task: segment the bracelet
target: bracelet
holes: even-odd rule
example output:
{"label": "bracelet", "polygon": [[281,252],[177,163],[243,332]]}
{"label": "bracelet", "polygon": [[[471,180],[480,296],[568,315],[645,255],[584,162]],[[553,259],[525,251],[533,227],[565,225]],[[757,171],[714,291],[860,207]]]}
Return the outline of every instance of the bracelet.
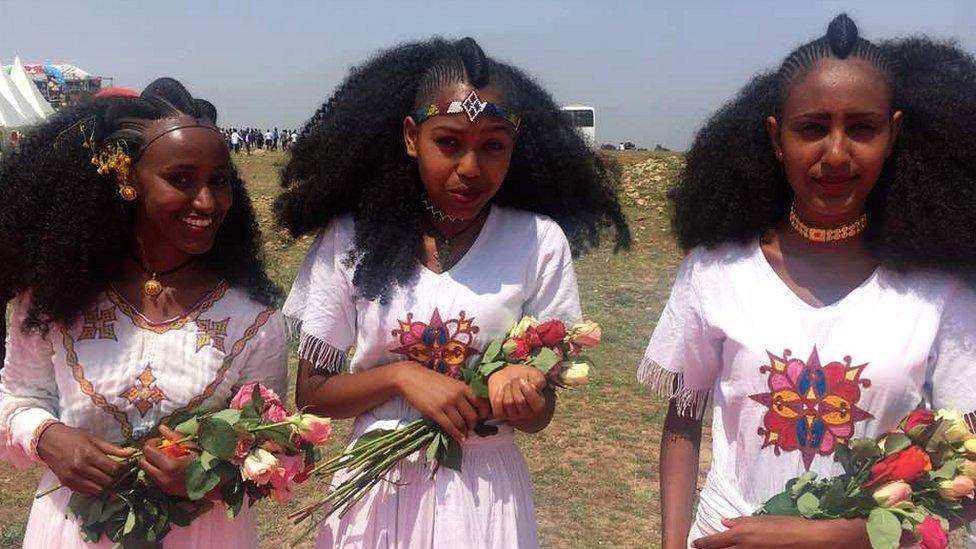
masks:
{"label": "bracelet", "polygon": [[49,418],[40,423],[34,430],[33,432],[29,450],[31,457],[38,461],[43,461],[37,453],[37,446],[41,436],[46,430],[48,428],[56,424],[64,424],[60,420]]}

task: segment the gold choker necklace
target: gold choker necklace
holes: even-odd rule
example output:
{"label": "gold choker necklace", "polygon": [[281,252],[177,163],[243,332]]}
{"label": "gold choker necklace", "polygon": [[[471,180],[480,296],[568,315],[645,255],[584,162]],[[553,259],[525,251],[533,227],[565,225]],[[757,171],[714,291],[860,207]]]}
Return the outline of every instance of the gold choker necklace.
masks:
{"label": "gold choker necklace", "polygon": [[790,223],[794,230],[804,238],[811,241],[818,242],[829,242],[843,240],[851,238],[859,234],[865,230],[867,226],[867,217],[865,213],[855,222],[833,229],[824,229],[811,227],[805,224],[795,213],[795,206],[791,206],[791,209],[789,217]]}

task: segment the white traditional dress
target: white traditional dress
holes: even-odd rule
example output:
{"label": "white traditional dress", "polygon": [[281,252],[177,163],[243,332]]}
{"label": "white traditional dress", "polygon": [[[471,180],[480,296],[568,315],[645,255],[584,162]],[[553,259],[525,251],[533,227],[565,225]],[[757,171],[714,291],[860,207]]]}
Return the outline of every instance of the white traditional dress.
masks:
{"label": "white traditional dress", "polygon": [[[344,263],[354,237],[354,220],[348,215],[336,219],[320,234],[305,261],[284,308],[285,315],[301,322],[300,356],[319,368],[338,374],[350,347],[356,347],[348,369],[355,374],[394,361],[412,359],[447,375],[457,375],[460,367],[478,354],[490,340],[501,337],[524,315],[575,322],[580,319],[579,297],[569,245],[559,226],[547,217],[494,205],[477,239],[461,260],[447,272],[436,274],[418,264],[418,274],[411,283],[396,290],[387,304],[358,298],[352,283],[354,268]],[[472,434],[464,445],[461,471],[440,468],[433,480],[421,454],[414,454],[394,469],[388,483],[381,483],[343,518],[333,515],[321,528],[317,544],[321,548],[366,549],[516,549],[534,549],[538,544],[531,482],[525,460],[515,444],[513,428],[503,425],[497,435],[484,438]],[[402,398],[395,398],[355,418],[353,439],[370,430],[396,428],[420,417],[420,413]],[[333,483],[345,478],[341,471]]]}
{"label": "white traditional dress", "polygon": [[769,498],[785,489],[786,481],[808,470],[829,477],[844,472],[833,456],[836,445],[853,437],[875,437],[895,427],[902,417],[922,403],[934,408],[955,408],[964,414],[976,411],[976,297],[965,283],[931,271],[902,275],[882,266],[840,301],[823,307],[810,306],[793,293],[768,263],[758,241],[747,245],[725,245],[712,249],[695,249],[682,263],[669,300],[654,331],[639,371],[639,379],[675,399],[680,414],[702,418],[710,394],[712,402],[712,460],[688,541],[724,530],[721,518],[750,515]]}
{"label": "white traditional dress", "polygon": [[[0,450],[7,459],[20,466],[41,462],[36,453],[36,431],[54,419],[122,445],[141,438],[162,421],[182,411],[225,407],[239,386],[257,381],[285,395],[287,338],[285,323],[280,312],[252,301],[243,290],[220,283],[182,316],[163,322],[151,322],[112,289],[105,292],[74,326],[67,328],[53,324],[47,334],[25,333],[19,328],[27,313],[27,299],[23,294],[15,302],[4,367],[0,374]],[[233,521],[228,520],[223,509],[217,506],[187,527],[174,527],[163,542],[166,548],[257,547],[256,531],[247,508]],[[64,516],[71,491],[62,489],[34,501],[24,538],[24,547],[51,549],[112,546],[104,537],[99,544],[84,544],[75,521]],[[55,486],[59,480],[48,470],[39,484],[40,491]]]}

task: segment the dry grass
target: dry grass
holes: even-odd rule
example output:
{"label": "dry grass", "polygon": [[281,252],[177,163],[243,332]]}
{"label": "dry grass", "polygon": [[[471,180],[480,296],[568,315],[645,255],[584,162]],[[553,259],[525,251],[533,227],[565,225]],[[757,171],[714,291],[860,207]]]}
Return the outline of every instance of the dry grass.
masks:
{"label": "dry grass", "polygon": [[[535,483],[538,520],[544,548],[653,547],[659,543],[656,457],[663,406],[635,382],[635,367],[666,299],[680,255],[669,234],[664,194],[681,164],[681,157],[670,153],[610,153],[625,165],[621,196],[636,239],[631,252],[614,254],[605,248],[581,258],[577,264],[584,309],[589,317],[604,325],[605,343],[596,356],[600,366],[588,387],[562,392],[554,424],[541,434],[520,437]],[[248,183],[266,240],[267,268],[274,279],[286,289],[296,272],[311,238],[293,241],[271,225],[272,202],[278,191],[278,171],[285,157],[280,153],[236,157],[236,162]],[[3,463],[0,467],[0,547],[19,545],[37,474],[16,472]],[[300,532],[284,519],[284,513],[267,503],[258,509],[262,546],[271,548],[286,543]],[[312,500],[327,488],[322,480],[303,486],[290,509]],[[337,442],[342,440],[349,425],[339,425]],[[311,547],[310,539],[294,545],[298,547]]]}

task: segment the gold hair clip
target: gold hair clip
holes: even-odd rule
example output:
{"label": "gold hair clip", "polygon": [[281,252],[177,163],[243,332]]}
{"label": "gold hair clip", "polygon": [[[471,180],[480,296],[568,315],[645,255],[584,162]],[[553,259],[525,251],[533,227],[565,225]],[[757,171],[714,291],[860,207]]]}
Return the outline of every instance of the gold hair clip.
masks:
{"label": "gold hair clip", "polygon": [[121,140],[96,150],[94,139],[94,132],[86,135],[84,123],[80,127],[84,140],[82,146],[92,151],[91,164],[96,167],[98,175],[107,175],[114,172],[119,188],[119,194],[125,201],[134,201],[137,196],[137,190],[131,185],[132,171],[132,159],[128,152],[125,142]]}

